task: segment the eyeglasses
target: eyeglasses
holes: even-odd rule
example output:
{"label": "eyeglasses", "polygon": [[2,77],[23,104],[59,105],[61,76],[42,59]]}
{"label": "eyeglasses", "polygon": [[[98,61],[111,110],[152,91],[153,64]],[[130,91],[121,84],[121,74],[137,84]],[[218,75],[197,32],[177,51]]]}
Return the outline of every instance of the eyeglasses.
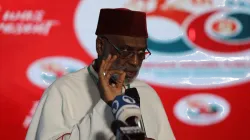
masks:
{"label": "eyeglasses", "polygon": [[101,38],[103,38],[107,40],[110,45],[111,43],[111,47],[112,45],[118,53],[121,58],[132,58],[132,55],[133,57],[136,53],[138,57],[138,58],[142,60],[146,59],[147,58],[151,55],[151,53],[148,49],[147,47],[145,50],[135,51],[130,51],[126,49],[121,49],[119,48],[115,45],[110,42],[107,37],[102,36]]}

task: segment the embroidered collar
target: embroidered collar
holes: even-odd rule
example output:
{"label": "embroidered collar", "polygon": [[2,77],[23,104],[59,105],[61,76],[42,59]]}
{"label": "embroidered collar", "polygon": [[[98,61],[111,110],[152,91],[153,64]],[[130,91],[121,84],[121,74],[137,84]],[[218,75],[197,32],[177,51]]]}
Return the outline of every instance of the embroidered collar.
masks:
{"label": "embroidered collar", "polygon": [[93,79],[96,84],[97,84],[99,80],[98,79],[98,75],[94,69],[92,65],[91,65],[87,67],[89,73],[92,79]]}

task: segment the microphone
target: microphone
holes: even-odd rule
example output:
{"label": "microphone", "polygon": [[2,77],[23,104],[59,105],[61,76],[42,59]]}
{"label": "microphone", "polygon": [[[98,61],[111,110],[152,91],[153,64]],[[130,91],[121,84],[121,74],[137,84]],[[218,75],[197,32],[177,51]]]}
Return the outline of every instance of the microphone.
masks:
{"label": "microphone", "polygon": [[112,125],[112,129],[117,138],[117,139],[128,140],[134,140],[132,139],[140,140],[144,140],[145,136],[146,136],[144,126],[142,122],[141,123],[142,118],[140,110],[140,100],[139,95],[136,89],[132,88],[125,91],[125,95],[121,95],[117,96],[116,97],[112,104],[112,111],[116,119],[113,123]]}
{"label": "microphone", "polygon": [[109,84],[117,84],[116,80],[117,81],[119,77],[119,75],[118,74],[115,74],[111,75],[111,76],[109,80]]}
{"label": "microphone", "polygon": [[117,95],[112,103],[112,112],[114,115],[115,119],[119,120],[126,124],[127,125],[129,125],[129,121],[127,120],[131,120],[131,116],[133,118],[141,119],[141,114],[139,105],[136,103],[134,99],[126,95],[119,95],[118,97]]}
{"label": "microphone", "polygon": [[111,124],[111,128],[116,137],[116,140],[144,140],[145,138],[144,132],[142,132],[140,128],[135,126],[128,126],[121,121],[120,120],[116,120]]}
{"label": "microphone", "polygon": [[[138,92],[136,88],[130,88],[125,90],[125,95],[126,95],[134,99],[135,101],[139,106],[140,108],[140,97]],[[145,131],[145,135],[146,137],[146,133],[145,126],[144,125],[142,115],[141,118],[139,121],[135,121],[135,120],[133,121],[137,123],[135,124],[141,128],[144,133]],[[132,121],[134,120],[127,120],[130,121],[132,124],[133,122]]]}

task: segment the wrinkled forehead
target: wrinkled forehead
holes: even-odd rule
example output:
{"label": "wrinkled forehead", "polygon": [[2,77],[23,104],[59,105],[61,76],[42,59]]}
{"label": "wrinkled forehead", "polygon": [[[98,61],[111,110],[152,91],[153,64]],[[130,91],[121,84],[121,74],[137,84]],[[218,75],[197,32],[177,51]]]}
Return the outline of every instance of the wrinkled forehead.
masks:
{"label": "wrinkled forehead", "polygon": [[147,46],[147,38],[141,37],[134,37],[128,36],[112,35],[105,35],[109,40],[109,41],[118,46],[128,46],[138,48],[146,48]]}

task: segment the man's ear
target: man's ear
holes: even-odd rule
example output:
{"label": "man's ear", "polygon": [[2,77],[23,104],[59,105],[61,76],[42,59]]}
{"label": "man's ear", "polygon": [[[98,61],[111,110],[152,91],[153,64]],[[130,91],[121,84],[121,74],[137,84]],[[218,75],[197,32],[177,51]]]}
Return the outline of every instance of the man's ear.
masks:
{"label": "man's ear", "polygon": [[97,37],[96,42],[96,51],[98,55],[98,56],[102,56],[104,52],[104,40],[99,37]]}

